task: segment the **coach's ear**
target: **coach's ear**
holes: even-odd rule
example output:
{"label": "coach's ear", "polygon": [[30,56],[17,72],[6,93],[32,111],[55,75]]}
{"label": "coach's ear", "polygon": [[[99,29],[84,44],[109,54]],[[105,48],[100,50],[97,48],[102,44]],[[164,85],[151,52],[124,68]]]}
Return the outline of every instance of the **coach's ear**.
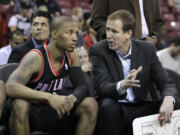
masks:
{"label": "coach's ear", "polygon": [[51,32],[51,36],[53,39],[57,39],[57,34],[56,30],[52,30]]}
{"label": "coach's ear", "polygon": [[126,34],[126,38],[129,39],[131,38],[132,34],[132,30],[131,29],[127,31]]}

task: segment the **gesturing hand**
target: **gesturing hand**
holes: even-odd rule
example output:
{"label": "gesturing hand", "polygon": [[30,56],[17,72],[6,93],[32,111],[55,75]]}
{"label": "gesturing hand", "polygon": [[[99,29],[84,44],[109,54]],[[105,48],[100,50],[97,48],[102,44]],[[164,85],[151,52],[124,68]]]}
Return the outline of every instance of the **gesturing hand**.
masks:
{"label": "gesturing hand", "polygon": [[58,113],[60,120],[62,118],[64,114],[68,112],[68,104],[65,98],[66,98],[66,96],[56,95],[58,94],[54,93],[48,98],[49,105]]}
{"label": "gesturing hand", "polygon": [[127,77],[123,80],[121,82],[121,87],[122,89],[126,89],[132,87],[140,87],[140,83],[139,85],[140,81],[139,80],[135,80],[137,75],[142,71],[142,66],[139,66],[137,70],[136,69],[132,69],[129,73]]}
{"label": "gesturing hand", "polygon": [[160,113],[159,119],[160,118],[161,118],[160,121],[160,125],[163,126],[165,122],[169,122],[168,123],[171,121],[171,117],[174,109],[173,100],[171,98],[167,97],[165,97],[161,105],[159,113]]}

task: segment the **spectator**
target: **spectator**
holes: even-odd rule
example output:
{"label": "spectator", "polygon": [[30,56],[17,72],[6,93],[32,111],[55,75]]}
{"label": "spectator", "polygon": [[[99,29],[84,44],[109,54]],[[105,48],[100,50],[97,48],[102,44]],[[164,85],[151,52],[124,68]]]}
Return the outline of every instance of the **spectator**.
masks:
{"label": "spectator", "polygon": [[41,11],[48,12],[48,7],[45,5],[41,5],[38,7],[38,11]]}
{"label": "spectator", "polygon": [[[86,98],[87,94],[87,87],[85,82],[83,78],[83,73],[80,67],[78,57],[73,51],[76,46],[77,34],[78,29],[73,22],[72,18],[62,16],[53,20],[52,24],[51,39],[48,46],[45,43],[44,47],[30,51],[22,60],[20,64],[17,69],[13,73],[8,80],[7,85],[7,95],[13,98],[18,98],[12,101],[12,110],[10,120],[10,133],[13,133],[13,135],[20,135],[29,134],[29,128],[28,115],[30,120],[30,129],[35,130],[39,129],[53,132],[61,134],[63,129],[61,126],[62,125],[66,128],[66,132],[68,132],[66,125],[69,120],[72,122],[71,118],[75,119],[76,115],[78,120],[76,128],[75,135],[93,135],[93,131],[96,123],[96,119],[98,108],[97,104],[95,100],[89,97]],[[68,95],[62,95],[63,91],[63,81],[67,76],[69,75],[75,87],[74,91]],[[38,104],[39,101],[49,103],[47,104]],[[34,101],[37,103],[31,104],[27,101]],[[78,81],[77,76],[82,80]],[[21,107],[19,108],[19,104]]]}
{"label": "spectator", "polygon": [[90,72],[92,72],[92,65],[89,58],[88,51],[87,52],[86,48],[82,47],[77,47],[76,52],[78,53],[79,59],[80,64],[83,71],[88,73],[89,72],[91,74]]}
{"label": "spectator", "polygon": [[167,29],[164,24],[161,28],[161,38],[159,42],[156,46],[156,50],[159,51],[157,50],[161,50],[170,46],[171,42],[171,41],[166,38],[167,33]]}
{"label": "spectator", "polygon": [[82,31],[79,24],[80,24],[79,21],[78,16],[73,15],[71,16],[73,20],[79,29],[78,32],[78,39],[76,45],[79,46],[84,46],[85,45],[84,41],[84,37],[83,36]]}
{"label": "spectator", "polygon": [[[37,12],[37,6],[35,2],[34,1],[36,0],[15,0],[15,5],[13,9],[13,13],[15,14],[19,14],[21,11],[21,2],[23,2],[30,6],[32,8],[29,10],[33,10],[29,12],[33,13]],[[31,14],[29,17],[31,18]]]}
{"label": "spectator", "polygon": [[84,28],[84,32],[86,32],[85,36],[84,37],[84,41],[87,48],[88,49],[94,44],[97,42],[96,37],[96,33],[90,26],[90,19],[88,19],[85,24]]}
{"label": "spectator", "polygon": [[86,78],[89,83],[88,82],[89,92],[89,96],[96,98],[97,98],[96,92],[94,88],[93,78],[92,69],[92,64],[89,57],[88,50],[84,47],[78,47],[76,50],[78,54],[79,58],[80,66],[81,64],[81,68],[86,74],[87,72],[87,76]]}
{"label": "spectator", "polygon": [[24,36],[22,32],[18,30],[11,32],[10,35],[9,45],[6,46],[0,49],[0,65],[6,64],[8,63],[8,59],[12,50],[13,49],[17,47],[18,47],[18,45],[22,43],[23,41],[24,43],[24,39],[23,35]]}
{"label": "spectator", "polygon": [[88,1],[89,5],[90,11],[92,10],[94,0],[90,0]]}
{"label": "spectator", "polygon": [[0,0],[0,5],[2,5],[4,6],[0,8],[4,8],[2,9],[0,10],[7,13],[12,13],[12,9],[14,6],[15,5],[14,0]]}
{"label": "spectator", "polygon": [[46,5],[50,14],[52,14],[50,15],[55,17],[60,15],[60,8],[56,2],[56,0],[36,0],[36,3],[38,7],[42,5]]}
{"label": "spectator", "polygon": [[40,11],[38,12],[32,16],[31,23],[31,30],[32,38],[31,38],[22,44],[12,51],[8,60],[8,63],[13,63],[15,62],[19,63],[22,57],[28,52],[32,49],[37,48],[43,45],[48,40],[50,35],[51,17],[47,12]]}
{"label": "spectator", "polygon": [[71,17],[72,15],[72,19],[75,15],[77,17],[77,21],[79,29],[82,31],[82,29],[84,22],[84,16],[83,18],[84,13],[83,9],[80,7],[74,7],[72,10]]}
{"label": "spectator", "polygon": [[12,0],[1,0],[0,3],[0,4],[7,5],[8,5],[12,2],[14,1]]}
{"label": "spectator", "polygon": [[[93,83],[93,79],[92,81],[93,77],[92,70],[92,65],[90,61],[87,49],[82,46],[81,47],[77,47],[75,50],[76,55],[77,54],[81,67],[81,68],[85,73],[85,79],[88,85],[89,92],[89,96],[92,97],[96,98],[97,97],[96,95],[96,91],[94,90]],[[72,91],[74,88],[72,83],[69,77],[68,77],[65,82],[64,84],[64,88],[68,90],[68,91]]]}
{"label": "spectator", "polygon": [[84,37],[82,36],[84,36],[82,32],[83,24],[84,24],[84,20],[83,16],[84,14],[83,9],[80,7],[74,7],[72,10],[71,16],[77,25],[79,29],[78,35],[77,46],[84,46],[85,45],[84,41]]}
{"label": "spectator", "polygon": [[161,63],[164,68],[171,70],[179,74],[180,76],[180,35],[177,35],[172,41],[171,45],[167,48],[164,49],[157,52],[157,54]]}
{"label": "spectator", "polygon": [[[129,11],[123,10],[119,10],[108,16],[106,27],[107,40],[103,40],[99,42],[95,45],[91,47],[90,52],[90,56],[92,60],[94,77],[95,87],[97,90],[99,97],[101,98],[100,103],[99,116],[97,125],[97,129],[98,135],[132,135],[132,122],[135,118],[148,115],[154,114],[159,112],[160,117],[162,117],[164,122],[170,122],[171,116],[174,109],[174,105],[173,103],[176,96],[177,92],[175,85],[162,67],[158,59],[154,46],[148,42],[141,41],[135,40],[131,38],[135,24],[135,20],[133,16]],[[158,101],[154,101],[148,96],[150,92],[148,87],[151,82],[153,82],[157,85],[158,89],[161,93],[163,99],[155,99]],[[175,107],[176,109],[177,101]]]}
{"label": "spectator", "polygon": [[10,19],[8,23],[8,27],[9,27],[11,32],[12,32],[18,29],[21,30],[23,30],[25,36],[25,40],[26,38],[27,40],[30,35],[30,29],[31,25],[28,16],[29,18],[30,6],[23,2],[21,4],[21,10],[20,14],[13,15]]}
{"label": "spectator", "polygon": [[162,21],[160,17],[160,11],[159,0],[153,0],[149,1],[145,0],[100,0],[94,0],[91,18],[91,25],[93,29],[97,32],[97,37],[99,41],[100,37],[101,39],[105,39],[105,26],[108,15],[109,15],[115,11],[120,10],[118,9],[123,9],[127,10],[133,14],[136,19],[136,25],[134,33],[133,31],[133,36],[137,39],[143,39],[151,42],[155,45],[157,44],[160,38],[160,29],[162,25]]}

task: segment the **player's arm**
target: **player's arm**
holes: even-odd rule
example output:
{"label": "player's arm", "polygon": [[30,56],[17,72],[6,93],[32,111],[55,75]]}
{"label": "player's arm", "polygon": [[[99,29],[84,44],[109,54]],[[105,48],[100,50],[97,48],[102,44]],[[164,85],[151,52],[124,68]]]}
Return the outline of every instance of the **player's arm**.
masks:
{"label": "player's arm", "polygon": [[7,90],[7,95],[14,98],[18,98],[27,100],[40,101],[48,101],[49,105],[57,112],[60,118],[62,118],[63,114],[67,112],[67,102],[66,102],[64,97],[63,96],[55,95],[50,93],[38,91],[32,89],[26,86],[25,86],[30,80],[33,75],[36,75],[40,73],[42,62],[41,57],[37,52],[33,51],[32,51],[26,55],[22,60],[19,66],[18,67],[12,74],[8,80],[6,88]]}
{"label": "player's arm", "polygon": [[81,67],[78,54],[76,51],[74,51],[70,53],[71,61],[72,59],[71,63],[71,67]]}
{"label": "player's arm", "polygon": [[34,90],[25,86],[30,80],[32,76],[39,73],[41,68],[42,62],[40,55],[36,52],[35,51],[31,51],[23,58],[20,64],[14,72],[12,73],[7,82],[6,89],[7,95],[10,97],[23,99],[30,100],[46,100],[46,94]]}
{"label": "player's arm", "polygon": [[66,100],[69,105],[68,110],[70,111],[73,107],[75,103],[75,102],[79,102],[84,99],[87,95],[88,97],[88,91],[87,86],[84,80],[85,80],[84,76],[85,74],[82,70],[80,65],[79,58],[78,54],[75,51],[70,53],[71,61],[71,65],[69,71],[69,76],[72,83],[75,88],[72,94],[68,95],[66,98]]}
{"label": "player's arm", "polygon": [[70,96],[70,99],[68,96],[68,100],[72,103],[75,104],[73,103],[78,102],[80,101],[87,96],[88,96],[88,93],[87,84],[86,84],[84,76],[85,74],[82,70],[80,65],[79,58],[77,54],[78,53],[72,52],[71,55],[70,53],[72,62],[71,66],[69,70],[69,75],[72,83],[75,88],[73,92]]}

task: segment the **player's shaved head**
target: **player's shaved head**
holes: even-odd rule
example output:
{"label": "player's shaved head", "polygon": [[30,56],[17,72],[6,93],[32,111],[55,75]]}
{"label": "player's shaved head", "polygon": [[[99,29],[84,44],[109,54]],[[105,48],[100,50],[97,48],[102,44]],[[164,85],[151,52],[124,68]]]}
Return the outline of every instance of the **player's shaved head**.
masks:
{"label": "player's shaved head", "polygon": [[52,22],[52,30],[56,30],[60,28],[65,24],[68,22],[71,22],[72,24],[73,20],[71,17],[67,16],[58,16],[60,17],[55,17]]}

